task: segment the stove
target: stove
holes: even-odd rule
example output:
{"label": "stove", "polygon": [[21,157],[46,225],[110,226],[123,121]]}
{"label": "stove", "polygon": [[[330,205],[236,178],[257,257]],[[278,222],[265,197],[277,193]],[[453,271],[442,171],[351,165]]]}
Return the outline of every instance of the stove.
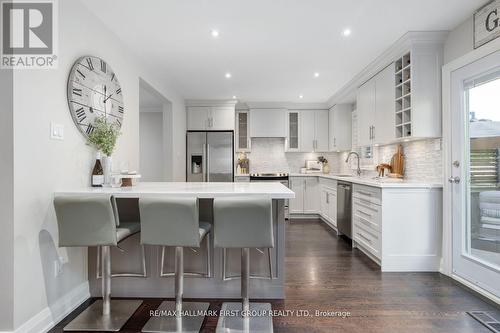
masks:
{"label": "stove", "polygon": [[258,181],[259,180],[275,180],[277,181],[284,180],[288,181],[289,176],[288,173],[252,173],[254,174],[250,174],[250,180]]}
{"label": "stove", "polygon": [[[289,188],[289,175],[290,174],[286,173],[276,172],[278,173],[254,173],[250,174],[250,181],[253,182],[279,182],[283,184],[285,186]],[[289,200],[285,200],[285,219],[289,219]]]}

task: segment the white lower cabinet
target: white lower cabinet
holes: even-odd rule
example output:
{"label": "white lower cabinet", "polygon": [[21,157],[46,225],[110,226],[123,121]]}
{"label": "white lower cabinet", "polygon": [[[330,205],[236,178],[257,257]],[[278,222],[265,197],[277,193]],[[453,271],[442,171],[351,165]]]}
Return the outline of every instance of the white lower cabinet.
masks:
{"label": "white lower cabinet", "polygon": [[381,188],[357,184],[353,184],[352,201],[352,233],[353,247],[357,247],[381,266],[381,270],[398,272],[409,271],[438,271],[440,267],[442,202],[442,188],[407,187]]}
{"label": "white lower cabinet", "polygon": [[295,198],[289,200],[289,209],[291,214],[316,214],[320,211],[319,188],[319,182],[318,177],[312,177],[308,176],[302,177],[290,177],[290,186],[291,190],[295,192]]}
{"label": "white lower cabinet", "polygon": [[381,204],[381,189],[357,185],[353,185],[352,204],[352,237],[353,241],[363,246],[371,255],[380,260],[381,256],[381,227],[382,223]]}
{"label": "white lower cabinet", "polygon": [[324,179],[320,178],[320,215],[325,222],[332,226],[336,228],[337,226],[337,222],[336,218],[337,212],[337,193],[336,188],[337,182],[334,180]]}

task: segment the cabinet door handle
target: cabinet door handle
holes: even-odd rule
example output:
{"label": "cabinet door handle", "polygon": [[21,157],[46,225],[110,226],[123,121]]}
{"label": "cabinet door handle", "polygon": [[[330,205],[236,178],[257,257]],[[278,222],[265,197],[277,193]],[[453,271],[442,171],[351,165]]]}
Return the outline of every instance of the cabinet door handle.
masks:
{"label": "cabinet door handle", "polygon": [[375,126],[372,126],[373,130],[372,128],[372,139],[375,139],[375,135],[376,137],[375,132]]}
{"label": "cabinet door handle", "polygon": [[371,141],[372,137],[372,126],[370,126],[369,129],[369,138]]}
{"label": "cabinet door handle", "polygon": [[334,138],[334,146],[336,146],[336,138]]}
{"label": "cabinet door handle", "polygon": [[329,204],[329,193],[326,193],[326,203]]}

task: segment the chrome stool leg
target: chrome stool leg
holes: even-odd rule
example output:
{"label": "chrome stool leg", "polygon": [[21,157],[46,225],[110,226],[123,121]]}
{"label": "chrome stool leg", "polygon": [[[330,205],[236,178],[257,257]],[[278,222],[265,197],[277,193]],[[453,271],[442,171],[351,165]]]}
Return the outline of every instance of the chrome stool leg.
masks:
{"label": "chrome stool leg", "polygon": [[184,264],[183,259],[183,247],[175,247],[175,301],[165,301],[161,303],[157,310],[161,313],[166,313],[166,316],[151,317],[142,330],[142,332],[199,332],[203,323],[205,317],[205,313],[209,307],[209,303],[187,302],[182,302],[183,292],[183,279],[184,275],[183,268]]}
{"label": "chrome stool leg", "polygon": [[101,252],[101,260],[103,268],[102,287],[102,300],[96,301],[65,327],[63,331],[119,331],[135,312],[142,302],[139,300],[111,300],[111,265],[110,246],[102,246]]}
{"label": "chrome stool leg", "polygon": [[[272,318],[270,315],[272,307],[270,303],[250,303],[249,298],[250,268],[250,248],[241,248],[241,303],[223,303],[221,310],[221,315],[219,318],[216,330],[217,333],[236,332],[247,332],[245,333],[257,332],[262,333],[266,332],[273,333],[273,327]],[[224,316],[224,313],[234,313],[239,311],[241,316]]]}

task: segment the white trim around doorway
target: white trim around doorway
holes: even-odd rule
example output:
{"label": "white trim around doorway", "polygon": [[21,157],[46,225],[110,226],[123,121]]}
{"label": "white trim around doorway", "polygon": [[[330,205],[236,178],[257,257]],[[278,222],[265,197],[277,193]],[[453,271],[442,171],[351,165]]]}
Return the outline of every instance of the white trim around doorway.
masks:
{"label": "white trim around doorway", "polygon": [[443,66],[442,73],[442,94],[443,112],[442,116],[443,132],[443,163],[444,167],[443,192],[443,227],[442,256],[440,272],[452,278],[496,303],[500,304],[500,298],[480,288],[474,284],[467,281],[453,273],[452,266],[452,207],[451,184],[447,181],[451,174],[451,167],[452,163],[451,152],[451,99],[451,76],[453,72],[469,64],[500,50],[500,38],[477,49],[472,51],[457,59]]}

